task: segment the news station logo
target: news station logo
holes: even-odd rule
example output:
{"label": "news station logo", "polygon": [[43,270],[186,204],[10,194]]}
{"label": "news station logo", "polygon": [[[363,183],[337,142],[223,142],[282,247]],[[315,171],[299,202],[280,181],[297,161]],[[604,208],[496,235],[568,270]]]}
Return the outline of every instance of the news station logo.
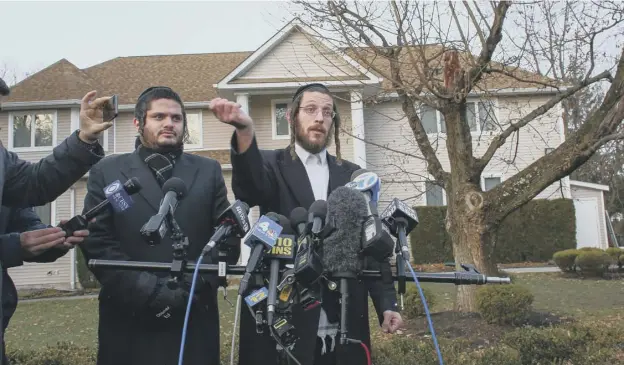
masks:
{"label": "news station logo", "polygon": [[295,235],[280,235],[277,239],[275,244],[271,249],[267,249],[264,256],[267,258],[288,259],[292,259],[294,256],[294,249]]}
{"label": "news station logo", "polygon": [[268,291],[266,287],[262,287],[262,288],[256,290],[246,297],[245,298],[246,302],[249,307],[252,307],[256,305],[264,300],[268,297]]}

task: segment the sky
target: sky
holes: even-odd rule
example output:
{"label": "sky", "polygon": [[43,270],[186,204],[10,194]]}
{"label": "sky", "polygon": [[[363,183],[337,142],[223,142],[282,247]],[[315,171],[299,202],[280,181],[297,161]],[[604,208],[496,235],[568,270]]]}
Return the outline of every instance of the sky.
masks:
{"label": "sky", "polygon": [[42,1],[0,1],[0,10],[2,26],[0,33],[0,72],[5,68],[21,80],[28,73],[34,73],[65,57],[79,68],[85,68],[116,57],[189,53],[208,53],[242,51],[252,51],[258,48],[292,18],[292,5],[283,1],[196,1],[192,2],[140,1],[109,1],[105,2],[87,1],[68,1],[64,2]]}

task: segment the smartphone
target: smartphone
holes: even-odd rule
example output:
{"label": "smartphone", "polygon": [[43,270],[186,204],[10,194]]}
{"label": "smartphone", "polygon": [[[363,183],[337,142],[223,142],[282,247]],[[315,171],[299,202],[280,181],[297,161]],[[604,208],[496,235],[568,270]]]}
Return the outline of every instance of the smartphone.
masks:
{"label": "smartphone", "polygon": [[118,97],[117,95],[113,95],[108,101],[108,102],[104,104],[103,111],[103,122],[109,122],[115,119],[118,115]]}

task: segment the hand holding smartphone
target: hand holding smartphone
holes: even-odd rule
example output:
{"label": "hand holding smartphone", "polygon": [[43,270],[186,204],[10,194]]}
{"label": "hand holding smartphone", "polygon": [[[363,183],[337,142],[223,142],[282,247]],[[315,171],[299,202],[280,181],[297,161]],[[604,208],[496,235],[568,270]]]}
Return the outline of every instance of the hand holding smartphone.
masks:
{"label": "hand holding smartphone", "polygon": [[118,96],[114,95],[104,104],[103,109],[103,122],[109,122],[115,119],[118,115]]}

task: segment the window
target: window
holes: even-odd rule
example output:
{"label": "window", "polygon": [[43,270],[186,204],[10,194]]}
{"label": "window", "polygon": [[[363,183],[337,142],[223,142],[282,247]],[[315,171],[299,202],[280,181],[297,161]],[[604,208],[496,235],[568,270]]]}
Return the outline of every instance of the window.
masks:
{"label": "window", "polygon": [[202,115],[201,111],[190,111],[186,113],[189,138],[188,142],[185,143],[185,149],[195,149],[202,148],[203,144],[202,119]]}
{"label": "window", "polygon": [[501,177],[485,177],[483,180],[483,190],[486,191],[490,190],[496,186],[501,183]]}
{"label": "window", "polygon": [[442,187],[431,182],[425,182],[425,190],[426,188],[425,197],[427,206],[445,206],[444,191]]}
{"label": "window", "polygon": [[56,113],[12,113],[9,118],[9,127],[10,131],[9,138],[9,148],[14,149],[33,150],[50,149],[55,145],[54,136],[55,129]]}
{"label": "window", "polygon": [[545,155],[546,155],[554,151],[554,148],[545,148]]}
{"label": "window", "polygon": [[272,127],[273,139],[285,139],[290,138],[290,128],[286,116],[287,111],[289,106],[289,101],[275,100],[272,103]]}
{"label": "window", "polygon": [[[466,102],[466,113],[465,117],[469,125],[472,132],[477,133],[481,131],[495,131],[498,124],[495,112],[495,105],[493,101],[479,101],[477,102]],[[424,105],[420,107],[420,116],[424,129],[428,134],[439,133],[446,133],[444,118],[442,113],[428,106]]]}
{"label": "window", "polygon": [[34,207],[35,212],[42,222],[43,224],[48,225],[52,225],[52,205],[51,203],[47,203],[46,205]]}

